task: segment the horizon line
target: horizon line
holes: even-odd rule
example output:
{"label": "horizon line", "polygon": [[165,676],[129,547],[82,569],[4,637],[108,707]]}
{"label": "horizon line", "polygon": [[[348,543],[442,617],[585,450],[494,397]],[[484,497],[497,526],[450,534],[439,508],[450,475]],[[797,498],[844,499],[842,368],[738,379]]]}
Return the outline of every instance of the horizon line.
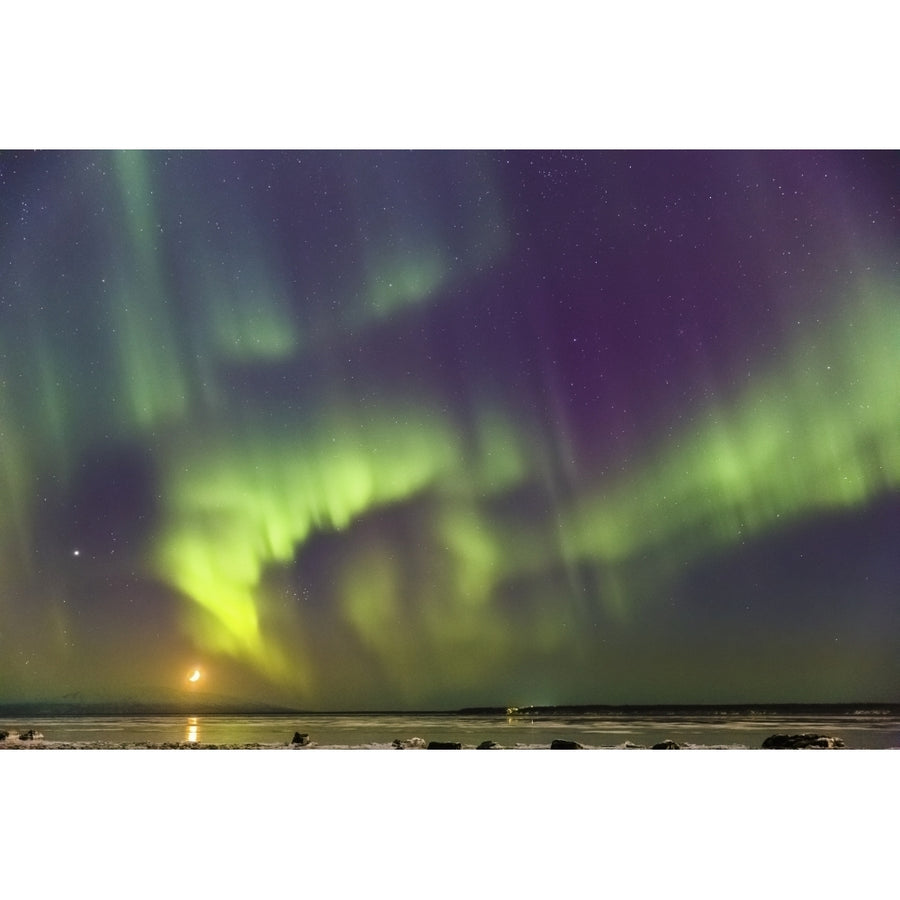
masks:
{"label": "horizon line", "polygon": [[504,705],[488,705],[433,709],[307,709],[257,703],[183,704],[176,701],[89,701],[36,700],[26,701],[0,702],[0,715],[48,715],[57,716],[91,714],[101,716],[151,715],[193,716],[204,715],[242,715],[246,716],[295,715],[305,716],[328,715],[350,716],[357,715],[385,716],[390,715],[493,715],[508,717],[598,712],[685,711],[712,710],[737,713],[759,710],[840,710],[886,708],[900,712],[900,701],[796,701],[715,703],[711,702],[643,703],[571,703],[516,706]]}

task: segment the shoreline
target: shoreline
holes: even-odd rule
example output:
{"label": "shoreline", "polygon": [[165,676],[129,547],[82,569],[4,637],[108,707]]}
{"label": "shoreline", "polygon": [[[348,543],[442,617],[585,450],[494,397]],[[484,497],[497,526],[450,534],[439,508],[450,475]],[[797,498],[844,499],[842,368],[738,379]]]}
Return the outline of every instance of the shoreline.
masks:
{"label": "shoreline", "polygon": [[[0,750],[134,750],[165,751],[176,750],[226,751],[245,750],[279,751],[318,750],[401,750],[450,749],[473,750],[485,749],[500,750],[539,750],[573,749],[603,751],[675,749],[688,750],[761,750],[767,747],[753,747],[741,744],[700,744],[668,740],[652,745],[642,745],[628,741],[613,745],[590,745],[558,738],[550,743],[501,745],[489,740],[479,745],[434,741],[427,743],[419,738],[409,741],[377,742],[354,744],[319,744],[315,742],[300,744],[287,742],[271,743],[254,742],[242,743],[214,743],[183,741],[147,742],[85,741],[7,740],[0,741]],[[841,740],[822,736],[807,736],[817,739],[791,747],[786,745],[774,749],[863,749],[846,747]]]}
{"label": "shoreline", "polygon": [[0,749],[270,750],[275,749],[805,749],[900,749],[900,717],[857,713],[851,716],[751,716],[734,719],[730,715],[668,716],[645,720],[637,717],[513,716],[373,716],[361,717],[323,716],[231,717],[85,718],[83,722],[67,717],[0,721]]}

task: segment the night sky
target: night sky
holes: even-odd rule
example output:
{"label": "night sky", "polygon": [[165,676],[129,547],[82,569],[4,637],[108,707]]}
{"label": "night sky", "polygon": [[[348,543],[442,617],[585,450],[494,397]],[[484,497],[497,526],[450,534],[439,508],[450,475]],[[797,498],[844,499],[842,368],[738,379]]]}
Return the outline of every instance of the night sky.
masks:
{"label": "night sky", "polygon": [[508,704],[898,701],[900,679],[900,157],[888,152],[6,152],[0,153],[0,700],[138,698],[206,692],[310,709],[416,709]]}

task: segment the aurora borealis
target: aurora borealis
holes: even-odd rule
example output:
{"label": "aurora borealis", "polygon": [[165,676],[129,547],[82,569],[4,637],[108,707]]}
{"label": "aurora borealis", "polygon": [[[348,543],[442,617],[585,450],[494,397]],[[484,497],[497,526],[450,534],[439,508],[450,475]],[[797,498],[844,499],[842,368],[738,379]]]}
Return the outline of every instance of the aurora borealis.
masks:
{"label": "aurora borealis", "polygon": [[900,159],[885,152],[333,152],[5,152],[0,160],[0,701],[68,696],[130,698],[158,690],[188,693],[195,666],[207,691],[310,709],[415,709],[507,704],[897,701],[900,671]]}

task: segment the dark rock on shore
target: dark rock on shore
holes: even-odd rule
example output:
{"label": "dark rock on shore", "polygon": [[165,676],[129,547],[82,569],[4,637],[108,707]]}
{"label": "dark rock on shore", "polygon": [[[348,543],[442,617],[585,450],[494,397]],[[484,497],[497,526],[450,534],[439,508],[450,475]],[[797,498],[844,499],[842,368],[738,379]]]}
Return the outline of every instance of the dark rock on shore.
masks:
{"label": "dark rock on shore", "polygon": [[457,750],[462,748],[461,743],[457,742],[431,741],[428,744],[426,749],[450,749]]}
{"label": "dark rock on shore", "polygon": [[19,741],[32,741],[38,739],[43,736],[33,729],[29,729],[29,730],[19,735]]}
{"label": "dark rock on shore", "polygon": [[555,739],[551,742],[550,749],[584,749],[580,743],[573,741],[562,739]]}
{"label": "dark rock on shore", "polygon": [[809,748],[820,749],[834,749],[844,747],[843,739],[835,737],[818,735],[818,734],[805,733],[792,735],[782,734],[775,734],[765,739],[762,744],[762,749],[805,749]]}
{"label": "dark rock on shore", "polygon": [[296,732],[295,733],[292,739],[291,744],[296,744],[302,746],[307,746],[310,742],[309,734]]}
{"label": "dark rock on shore", "polygon": [[0,730],[0,741],[4,741],[9,736],[9,732],[5,730]]}
{"label": "dark rock on shore", "polygon": [[479,744],[476,749],[480,750],[493,749],[503,749],[501,746],[492,740],[486,740]]}
{"label": "dark rock on shore", "polygon": [[655,744],[649,749],[658,750],[681,749],[679,744],[669,739]]}

